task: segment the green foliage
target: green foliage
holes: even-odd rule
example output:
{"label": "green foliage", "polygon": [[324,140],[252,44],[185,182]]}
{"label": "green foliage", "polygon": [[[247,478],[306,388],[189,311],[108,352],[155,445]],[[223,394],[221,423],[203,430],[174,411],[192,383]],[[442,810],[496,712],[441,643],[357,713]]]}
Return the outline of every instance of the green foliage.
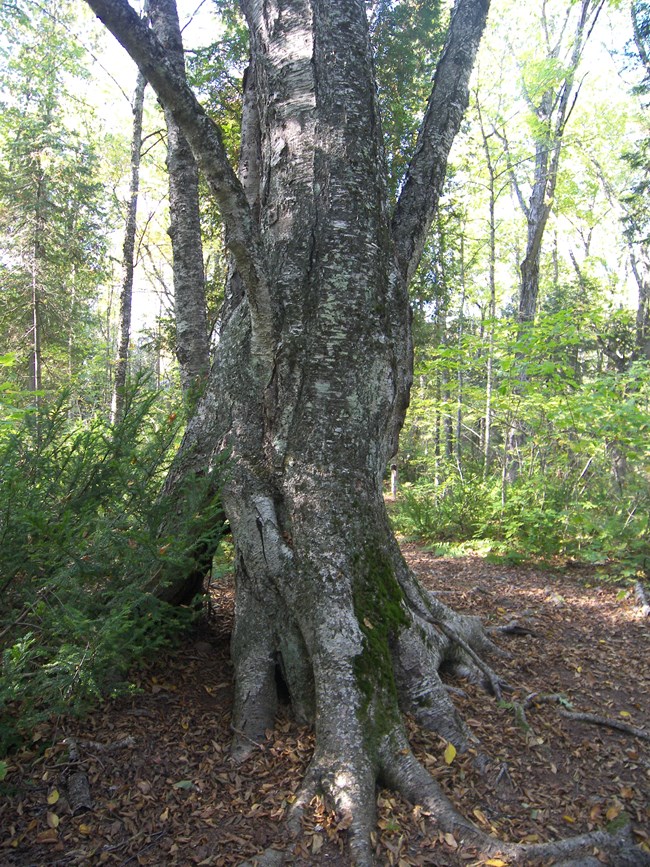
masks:
{"label": "green foliage", "polygon": [[480,476],[461,479],[452,470],[446,480],[446,487],[438,492],[427,483],[405,486],[399,501],[399,506],[394,520],[397,529],[406,536],[422,539],[428,542],[447,542],[477,538],[485,514],[488,492]]}
{"label": "green foliage", "polygon": [[0,432],[0,567],[2,674],[0,690],[0,755],[43,717],[61,713],[80,713],[105,694],[129,688],[125,676],[129,665],[167,645],[192,616],[191,609],[173,609],[149,593],[147,587],[156,572],[196,569],[196,559],[207,543],[214,548],[220,531],[217,501],[205,508],[207,482],[194,479],[185,496],[186,510],[174,518],[174,534],[160,535],[168,508],[157,495],[180,430],[176,414],[159,405],[155,396],[140,384],[128,392],[123,422],[113,427],[99,417],[83,423],[70,420],[65,397],[48,409],[24,418],[12,430]]}
{"label": "green foliage", "polygon": [[238,4],[228,0],[217,0],[222,30],[219,38],[216,42],[192,52],[188,59],[188,80],[200,95],[204,106],[218,123],[224,135],[224,143],[233,164],[238,162],[241,130],[242,84],[245,69],[249,60],[248,32]]}
{"label": "green foliage", "polygon": [[84,53],[68,34],[76,12],[68,0],[56,0],[45,7],[33,5],[29,8],[30,17],[17,17],[0,41],[0,245],[2,252],[0,259],[0,339],[16,356],[15,374],[18,384],[36,389],[43,374],[49,386],[62,386],[63,374],[74,375],[86,367],[86,359],[97,338],[100,323],[93,302],[106,269],[108,232],[104,189],[100,180],[99,147],[88,105],[80,109],[78,93],[88,76],[82,62]]}
{"label": "green foliage", "polygon": [[415,144],[418,126],[430,92],[435,62],[443,43],[446,22],[441,19],[441,1],[421,2],[414,0],[374,0],[369,5],[371,36],[375,53],[375,62],[391,191],[395,192],[402,180]]}
{"label": "green foliage", "polygon": [[[534,326],[524,330],[501,322],[496,330],[493,351],[493,387],[491,443],[487,460],[481,434],[485,409],[483,341],[468,328],[460,346],[430,347],[421,367],[402,443],[404,484],[393,516],[397,528],[404,534],[437,544],[471,540],[488,543],[493,551],[518,557],[568,557],[599,564],[603,569],[627,578],[650,566],[650,439],[650,369],[647,363],[625,355],[635,323],[620,311],[608,312],[576,306],[541,315]],[[463,440],[457,444],[458,385],[456,375],[461,366],[465,377],[462,395]],[[447,419],[452,422],[454,442],[446,443]],[[625,363],[612,363],[599,351],[603,348]],[[511,460],[517,463],[514,479],[506,479]],[[518,435],[514,445],[509,441],[513,424]]]}

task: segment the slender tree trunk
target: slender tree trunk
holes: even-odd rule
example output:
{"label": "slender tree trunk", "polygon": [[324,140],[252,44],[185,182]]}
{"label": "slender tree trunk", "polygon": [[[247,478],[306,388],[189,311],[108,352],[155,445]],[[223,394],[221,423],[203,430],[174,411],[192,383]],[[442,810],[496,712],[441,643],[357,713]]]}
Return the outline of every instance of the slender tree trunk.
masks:
{"label": "slender tree trunk", "polygon": [[45,177],[39,160],[33,220],[33,233],[31,241],[31,323],[32,345],[30,371],[30,390],[36,393],[35,401],[36,406],[40,406],[40,393],[43,387],[42,374],[42,309],[41,286],[41,270],[43,262],[46,225],[44,212],[45,202]]}
{"label": "slender tree trunk", "polygon": [[[558,88],[546,90],[538,102],[524,90],[525,95],[542,131],[536,138],[533,186],[529,202],[525,206],[521,193],[517,190],[527,221],[527,240],[525,254],[520,266],[521,278],[518,316],[520,324],[533,322],[536,314],[539,289],[540,259],[544,234],[553,205],[565,129],[576,101],[579,90],[575,85],[577,71],[585,44],[589,37],[604,4],[603,0],[580,0],[578,18],[573,35],[567,72]],[[543,28],[547,37],[548,61],[555,62],[561,57],[562,35],[552,44],[544,4],[543,9]]]}
{"label": "slender tree trunk", "polygon": [[[650,79],[650,53],[647,49],[650,42],[650,33],[648,33],[648,24],[647,20],[648,16],[647,5],[638,0],[632,0],[630,7],[634,39],[639,58],[645,70],[646,79]],[[645,5],[645,20],[643,7]]]}
{"label": "slender tree trunk", "polygon": [[645,244],[636,249],[632,249],[630,255],[631,266],[638,288],[638,300],[636,316],[636,352],[640,357],[650,361],[650,249]]}
{"label": "slender tree trunk", "polygon": [[496,170],[489,144],[488,134],[485,129],[479,101],[477,100],[477,107],[488,174],[489,210],[488,226],[489,230],[488,269],[488,284],[489,290],[487,334],[488,338],[486,374],[486,388],[484,434],[483,441],[483,477],[487,477],[491,459],[492,408],[493,367],[495,323],[496,312]]}
{"label": "slender tree trunk", "polygon": [[[464,370],[462,365],[458,363],[457,376],[457,387],[458,391],[457,400],[456,425],[455,443],[456,449],[456,459],[459,472],[462,472],[462,447],[463,401],[464,375]],[[466,291],[465,266],[464,235],[461,235],[460,260],[460,272],[461,294],[459,317],[459,324],[458,341],[459,357],[462,352],[464,337]]]}
{"label": "slender tree trunk", "polygon": [[[30,378],[30,390],[37,393],[42,392],[42,351],[41,328],[41,302],[39,280],[39,267],[38,242],[34,242],[31,281],[32,342],[32,356]],[[37,394],[36,400],[37,404],[40,399]]]}
{"label": "slender tree trunk", "polygon": [[[182,388],[186,399],[193,405],[204,384],[209,370],[210,358],[205,292],[205,280],[200,221],[198,168],[190,147],[170,110],[165,108],[167,132],[167,164],[169,176],[169,196],[171,225],[169,231],[172,244],[176,334],[176,353],[180,368]],[[166,50],[168,59],[180,76],[185,77],[184,51],[175,0],[150,0],[150,14],[153,31]]]}
{"label": "slender tree trunk", "polygon": [[140,71],[137,77],[132,106],[133,121],[130,162],[130,178],[129,197],[122,252],[122,282],[119,307],[118,346],[115,364],[111,408],[111,419],[114,423],[123,417],[131,334],[131,318],[133,289],[135,266],[135,246],[137,226],[137,212],[139,189],[144,100],[147,82],[145,77]]}

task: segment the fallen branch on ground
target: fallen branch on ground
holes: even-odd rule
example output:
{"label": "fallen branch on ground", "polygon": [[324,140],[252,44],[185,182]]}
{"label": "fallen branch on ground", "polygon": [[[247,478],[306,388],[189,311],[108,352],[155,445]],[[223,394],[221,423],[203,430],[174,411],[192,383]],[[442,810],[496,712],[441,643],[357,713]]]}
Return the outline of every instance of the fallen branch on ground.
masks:
{"label": "fallen branch on ground", "polygon": [[[72,815],[76,815],[93,809],[93,806],[88,778],[84,770],[72,770],[70,769],[66,775],[66,784],[68,795],[68,799]],[[68,748],[69,760],[70,765],[78,765],[80,761],[78,744],[76,740],[72,738],[67,738],[64,742]]]}
{"label": "fallen branch on ground", "polygon": [[645,730],[621,721],[589,713],[571,711],[566,707],[570,704],[565,697],[559,694],[541,695],[534,693],[527,697],[521,706],[523,712],[534,703],[550,703],[554,702],[566,705],[557,712],[564,718],[578,722],[607,727],[644,740],[650,741],[650,733]]}

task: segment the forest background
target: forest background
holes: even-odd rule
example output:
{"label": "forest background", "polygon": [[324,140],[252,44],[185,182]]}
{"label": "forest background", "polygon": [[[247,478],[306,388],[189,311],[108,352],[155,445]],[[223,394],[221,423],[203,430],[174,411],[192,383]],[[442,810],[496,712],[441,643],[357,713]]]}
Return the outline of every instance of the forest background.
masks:
{"label": "forest background", "polygon": [[[644,2],[596,3],[580,31],[580,3],[558,0],[522,4],[499,0],[492,7],[471,89],[471,104],[451,155],[444,197],[412,289],[416,359],[415,382],[397,459],[399,486],[392,514],[397,529],[450,555],[471,550],[512,561],[539,558],[595,564],[603,580],[620,581],[622,593],[648,572],[649,468],[650,255],[647,208],[650,134],[647,112],[650,40],[650,5]],[[166,169],[166,126],[161,108],[146,92],[135,190],[133,153],[135,70],[81,3],[57,0],[48,4],[0,2],[0,366],[0,569],[2,665],[0,755],[13,748],[40,717],[58,709],[81,711],[103,694],[129,689],[127,671],[132,662],[166,644],[193,615],[193,609],[173,609],[146,592],[153,558],[166,569],[195,558],[201,534],[219,534],[218,508],[161,539],[162,506],[156,496],[194,401],[179,373]],[[392,189],[399,189],[441,44],[449,4],[370,2]],[[190,80],[227,134],[228,153],[236,160],[247,36],[233,4],[180,4]],[[215,345],[227,265],[221,221],[207,194],[200,198],[205,271],[207,332]],[[128,342],[122,346],[129,264],[133,264]],[[137,214],[131,254],[124,235],[136,192]],[[128,357],[128,379],[116,389],[118,359]]]}

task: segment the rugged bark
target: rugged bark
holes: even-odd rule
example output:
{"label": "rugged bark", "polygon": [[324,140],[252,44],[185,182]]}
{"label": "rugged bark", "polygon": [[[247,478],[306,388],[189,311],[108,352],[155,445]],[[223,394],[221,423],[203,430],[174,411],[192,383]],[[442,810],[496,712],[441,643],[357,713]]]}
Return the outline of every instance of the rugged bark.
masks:
{"label": "rugged bark", "polygon": [[504,845],[483,834],[454,810],[410,751],[401,716],[404,710],[463,749],[469,737],[439,676],[442,665],[480,679],[498,694],[499,680],[480,657],[490,646],[478,619],[457,615],[421,588],[405,564],[388,524],[382,493],[383,472],[395,451],[411,385],[411,336],[407,280],[417,264],[422,239],[432,219],[448,153],[467,98],[467,81],[487,12],[488,0],[458,0],[418,147],[394,218],[388,211],[381,132],[364,0],[244,0],[252,51],[244,102],[241,184],[226,164],[219,136],[157,44],[120,0],[87,0],[126,45],[182,128],[222,208],[233,262],[216,362],[166,483],[165,494],[173,498],[189,473],[213,474],[220,453],[230,454],[222,495],[236,547],[236,607],[232,649],[235,677],[233,755],[243,758],[275,720],[278,674],[285,681],[296,716],[314,725],[317,745],[289,822],[298,831],[301,812],[317,792],[332,800],[348,828],[351,861],[371,865],[376,783],[380,781],[425,804],[437,825],[484,852],[504,851],[513,859],[550,852]]}
{"label": "rugged bark", "polygon": [[[192,152],[171,111],[164,108],[167,131],[167,165],[169,178],[170,236],[172,245],[176,333],[176,354],[179,362],[183,392],[190,403],[194,403],[209,371],[210,356],[205,294],[205,278],[201,234],[198,170]],[[185,75],[184,51],[175,0],[150,0],[150,17],[153,31],[166,51],[168,59],[180,77]]]}

